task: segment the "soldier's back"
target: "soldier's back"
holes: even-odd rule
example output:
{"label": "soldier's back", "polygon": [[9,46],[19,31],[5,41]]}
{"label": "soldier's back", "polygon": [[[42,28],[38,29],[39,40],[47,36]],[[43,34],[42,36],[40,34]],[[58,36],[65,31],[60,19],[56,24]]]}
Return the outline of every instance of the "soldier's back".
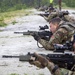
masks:
{"label": "soldier's back", "polygon": [[68,22],[75,23],[75,18],[73,16],[65,15],[64,16],[64,20]]}

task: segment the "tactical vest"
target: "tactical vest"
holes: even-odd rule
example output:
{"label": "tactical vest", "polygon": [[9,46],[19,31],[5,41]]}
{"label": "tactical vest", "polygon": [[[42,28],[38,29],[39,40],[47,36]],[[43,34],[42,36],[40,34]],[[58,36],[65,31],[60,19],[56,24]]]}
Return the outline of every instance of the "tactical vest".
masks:
{"label": "tactical vest", "polygon": [[68,40],[71,40],[71,38],[75,33],[75,24],[73,24],[69,22],[65,22],[61,24],[60,23],[59,28],[65,28],[68,32],[68,37],[67,35]]}
{"label": "tactical vest", "polygon": [[65,21],[70,22],[75,24],[75,20],[72,16],[66,15],[65,15],[61,18]]}

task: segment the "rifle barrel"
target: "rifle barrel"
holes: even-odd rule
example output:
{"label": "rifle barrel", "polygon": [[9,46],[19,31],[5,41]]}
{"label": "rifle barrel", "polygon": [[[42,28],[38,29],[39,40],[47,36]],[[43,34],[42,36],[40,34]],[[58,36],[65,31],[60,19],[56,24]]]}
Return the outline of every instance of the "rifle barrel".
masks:
{"label": "rifle barrel", "polygon": [[15,56],[7,55],[3,55],[2,58],[19,58],[21,56]]}

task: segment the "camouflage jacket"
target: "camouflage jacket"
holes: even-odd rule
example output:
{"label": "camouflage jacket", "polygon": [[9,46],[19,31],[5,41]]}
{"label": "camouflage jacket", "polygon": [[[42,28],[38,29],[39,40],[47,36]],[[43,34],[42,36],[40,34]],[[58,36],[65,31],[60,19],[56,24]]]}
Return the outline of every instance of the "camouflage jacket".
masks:
{"label": "camouflage jacket", "polygon": [[44,19],[49,22],[50,20],[56,17],[57,17],[57,12],[51,12],[48,17],[45,17],[44,15]]}
{"label": "camouflage jacket", "polygon": [[65,16],[62,18],[64,21],[70,22],[75,24],[75,18],[71,16],[67,15],[63,15]]}
{"label": "camouflage jacket", "polygon": [[71,40],[72,35],[75,33],[75,26],[70,23],[67,22],[65,23],[60,24],[58,29],[57,30],[51,37],[49,41],[43,40],[44,39],[39,39],[38,43],[39,42],[46,50],[53,50],[54,48],[54,44],[64,44],[67,40]]}
{"label": "camouflage jacket", "polygon": [[[75,72],[67,70],[68,69],[60,68],[59,73],[55,73],[51,75],[75,75]],[[52,71],[48,68],[50,72]]]}
{"label": "camouflage jacket", "polygon": [[74,17],[67,15],[62,15],[63,13],[61,11],[61,15],[59,12],[51,12],[48,17],[45,17],[44,15],[44,19],[49,22],[50,20],[56,17],[59,17],[64,21],[70,22],[75,24],[75,20]]}

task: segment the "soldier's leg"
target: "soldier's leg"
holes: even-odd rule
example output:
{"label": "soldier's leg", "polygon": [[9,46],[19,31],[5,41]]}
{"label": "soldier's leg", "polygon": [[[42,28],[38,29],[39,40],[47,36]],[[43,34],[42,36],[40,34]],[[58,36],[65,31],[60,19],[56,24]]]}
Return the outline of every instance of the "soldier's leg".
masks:
{"label": "soldier's leg", "polygon": [[69,70],[62,68],[61,69],[62,75],[71,75],[71,72]]}

